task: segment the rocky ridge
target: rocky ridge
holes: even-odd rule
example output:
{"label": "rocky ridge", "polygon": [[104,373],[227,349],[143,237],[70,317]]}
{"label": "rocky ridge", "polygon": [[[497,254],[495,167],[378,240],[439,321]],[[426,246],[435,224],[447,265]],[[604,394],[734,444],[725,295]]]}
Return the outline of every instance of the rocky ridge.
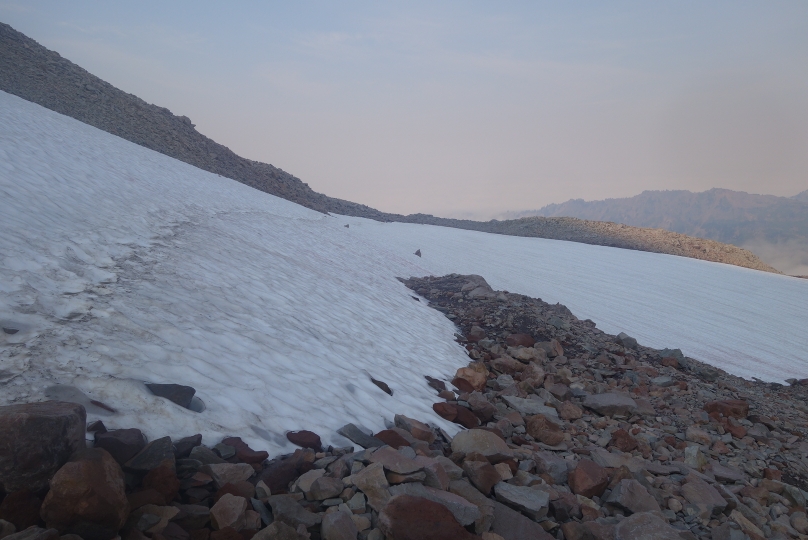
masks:
{"label": "rocky ridge", "polygon": [[383,221],[429,224],[510,235],[548,238],[676,255],[729,264],[771,272],[778,272],[748,251],[729,245],[657,229],[644,229],[612,223],[580,220],[569,218],[527,218],[514,220],[481,222],[440,218],[424,214],[402,215],[382,212],[366,206],[317,193],[299,179],[275,166],[243,158],[198,132],[189,118],[172,114],[168,109],[147,103],[139,98],[118,89],[5,24],[0,23],[0,90],[13,94],[132,142],[210,172],[241,182],[254,188],[321,212],[360,217]]}
{"label": "rocky ridge", "polygon": [[[53,401],[0,407],[0,538],[7,540],[112,540],[272,540],[529,539],[553,538],[570,540],[807,538],[808,414],[808,380],[790,382],[790,386],[743,380],[684,356],[677,350],[647,349],[625,334],[614,336],[600,332],[590,320],[578,320],[565,306],[493,289],[479,276],[451,275],[403,280],[414,292],[413,301],[426,301],[458,325],[457,340],[466,347],[471,361],[449,380],[425,379],[437,394],[434,413],[465,428],[453,438],[428,422],[397,415],[382,432],[371,433],[351,423],[336,430],[356,446],[324,449],[318,435],[309,431],[287,432],[288,440],[299,447],[294,453],[273,458],[232,436],[211,447],[202,446],[200,435],[147,441],[137,428],[109,430],[99,421],[86,426],[92,448],[85,444],[85,413],[81,405]],[[193,388],[173,384],[156,390],[184,407]]]}

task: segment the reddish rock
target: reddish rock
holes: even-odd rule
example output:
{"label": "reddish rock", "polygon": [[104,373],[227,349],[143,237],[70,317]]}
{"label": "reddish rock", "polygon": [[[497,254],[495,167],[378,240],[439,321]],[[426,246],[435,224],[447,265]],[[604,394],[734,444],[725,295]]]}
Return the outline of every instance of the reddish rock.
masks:
{"label": "reddish rock", "polygon": [[290,482],[313,468],[314,452],[310,449],[297,449],[293,455],[286,458],[269,462],[266,467],[260,474],[260,479],[263,480],[273,494],[279,494],[286,493]]}
{"label": "reddish rock", "polygon": [[475,537],[459,524],[449,509],[442,505],[424,498],[407,495],[399,495],[394,497],[384,506],[379,514],[379,527],[387,537],[397,540],[473,540]]}
{"label": "reddish rock", "polygon": [[[466,367],[458,369],[452,382],[456,386],[463,392],[481,391],[485,388],[488,377],[488,371],[482,363],[474,363]],[[458,384],[465,384],[465,388],[461,388]]]}
{"label": "reddish rock", "polygon": [[404,446],[410,446],[410,443],[403,437],[398,433],[392,430],[382,430],[373,436],[377,438],[386,444],[393,448],[397,449]]}
{"label": "reddish rock", "polygon": [[661,364],[664,366],[668,367],[672,367],[676,369],[678,369],[679,365],[679,363],[677,359],[672,357],[666,357],[661,359]]}
{"label": "reddish rock", "polygon": [[121,466],[131,459],[136,455],[146,446],[147,442],[145,437],[139,429],[132,428],[130,429],[121,429],[100,433],[96,432],[95,437],[94,447],[106,450]]}
{"label": "reddish rock", "polygon": [[72,533],[80,536],[85,540],[108,540],[115,537],[126,521],[130,510],[125,491],[124,474],[119,464],[103,449],[94,448],[77,451],[70,459],[56,474],[50,482],[50,489],[41,507],[41,516],[49,528],[54,528],[63,533]]}
{"label": "reddish rock", "polygon": [[538,414],[527,418],[526,425],[527,432],[530,436],[539,441],[550,446],[555,446],[561,443],[564,439],[564,434],[559,426],[550,420],[543,414]]}
{"label": "reddish rock", "polygon": [[442,381],[429,376],[425,376],[428,382],[428,386],[429,386],[439,392],[447,390],[445,383]]}
{"label": "reddish rock", "polygon": [[438,403],[433,403],[433,410],[440,416],[446,420],[453,422],[457,417],[457,411],[459,407],[456,405],[443,402]]}
{"label": "reddish rock", "polygon": [[550,502],[550,507],[556,520],[563,522],[581,518],[581,507],[575,495],[565,492],[559,492],[559,498]]}
{"label": "reddish rock", "polygon": [[22,531],[39,523],[39,516],[42,500],[29,490],[25,489],[7,495],[0,504],[0,519],[3,519],[11,523],[15,526],[17,531]]}
{"label": "reddish rock", "polygon": [[420,421],[409,418],[403,415],[396,414],[394,417],[395,426],[409,432],[414,438],[431,444],[435,440],[436,436],[430,427]]}
{"label": "reddish rock", "polygon": [[482,493],[487,496],[490,494],[494,486],[502,480],[500,475],[494,466],[487,461],[470,461],[468,460],[463,463],[462,467],[472,484]]}
{"label": "reddish rock", "polygon": [[764,468],[763,471],[765,479],[778,481],[782,481],[782,471],[776,469],[768,468]]}
{"label": "reddish rock", "polygon": [[319,452],[322,448],[322,444],[319,435],[310,431],[304,430],[299,431],[291,431],[286,434],[287,439],[295,445],[305,448],[309,448]]}
{"label": "reddish rock", "polygon": [[478,326],[473,326],[469,332],[466,337],[467,341],[475,343],[478,342],[486,337],[486,334],[484,329]]}
{"label": "reddish rock", "polygon": [[527,334],[511,334],[506,337],[506,345],[510,347],[516,347],[521,346],[528,347],[532,347],[536,341],[533,337]]}
{"label": "reddish rock", "polygon": [[462,406],[457,406],[457,416],[454,422],[467,428],[470,429],[478,427],[481,423],[478,417],[468,409]]}
{"label": "reddish rock", "polygon": [[612,433],[610,444],[614,446],[623,452],[630,452],[634,450],[638,447],[638,443],[636,439],[629,434],[625,429],[618,429]]}
{"label": "reddish rock", "polygon": [[178,495],[180,487],[180,482],[171,466],[164,464],[148,472],[143,479],[142,483],[143,489],[152,489],[160,493],[164,498],[166,504],[170,504]]}
{"label": "reddish rock", "polygon": [[473,392],[475,389],[473,385],[466,379],[461,377],[455,377],[450,383],[455,386],[460,392],[467,393]]}
{"label": "reddish rock", "polygon": [[558,414],[561,419],[570,421],[575,420],[582,418],[583,414],[583,410],[575,404],[569,401],[563,401],[558,407]]}
{"label": "reddish rock", "polygon": [[252,449],[238,437],[230,437],[223,439],[222,443],[226,445],[231,446],[236,449],[236,458],[240,461],[251,464],[256,463],[261,463],[269,457],[268,452],[264,451],[256,451]]}
{"label": "reddish rock", "polygon": [[85,447],[86,413],[84,407],[78,404],[56,401],[23,404],[0,407],[0,486],[8,493],[26,489],[36,492],[46,487],[49,480],[74,452]]}
{"label": "reddish rock", "polygon": [[497,358],[491,361],[491,367],[495,370],[505,374],[514,375],[521,372],[524,372],[527,366],[521,362],[509,356],[505,355]]}
{"label": "reddish rock", "polygon": [[742,418],[747,418],[749,411],[749,402],[742,400],[725,400],[723,401],[712,401],[705,404],[704,409],[708,414],[714,412],[719,413],[725,417]]}
{"label": "reddish rock", "polygon": [[573,493],[589,498],[602,495],[606,488],[609,482],[609,478],[605,469],[589,459],[581,459],[576,467],[569,475],[568,483]]}
{"label": "reddish rock", "polygon": [[734,438],[741,439],[746,436],[747,430],[743,425],[737,425],[727,424],[724,429],[731,434]]}

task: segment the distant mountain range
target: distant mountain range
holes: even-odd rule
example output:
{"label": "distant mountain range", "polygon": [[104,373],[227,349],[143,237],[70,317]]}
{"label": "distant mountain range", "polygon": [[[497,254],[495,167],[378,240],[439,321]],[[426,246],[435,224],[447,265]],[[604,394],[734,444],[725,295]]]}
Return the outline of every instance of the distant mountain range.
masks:
{"label": "distant mountain range", "polygon": [[752,194],[724,189],[713,189],[698,193],[683,190],[671,191],[646,191],[634,197],[589,201],[575,199],[559,204],[548,205],[538,210],[503,214],[500,218],[511,219],[534,216],[551,217],[574,217],[582,219],[614,222],[638,227],[659,228],[692,236],[710,239],[748,249],[772,266],[790,274],[808,274],[808,189],[792,197]]}

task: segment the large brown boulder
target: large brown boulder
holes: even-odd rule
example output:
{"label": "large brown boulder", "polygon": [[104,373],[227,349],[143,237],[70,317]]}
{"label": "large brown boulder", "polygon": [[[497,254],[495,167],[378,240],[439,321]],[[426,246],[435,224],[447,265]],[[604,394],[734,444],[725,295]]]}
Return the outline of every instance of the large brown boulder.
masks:
{"label": "large brown boulder", "polygon": [[63,534],[68,533],[77,534],[85,540],[108,540],[115,537],[126,522],[130,510],[125,491],[124,474],[120,466],[107,451],[97,448],[78,450],[56,474],[51,481],[51,487],[42,505],[41,516],[49,528],[57,529]]}
{"label": "large brown boulder", "polygon": [[56,401],[23,404],[0,407],[0,485],[7,493],[28,489],[35,492],[47,487],[48,481],[70,457],[74,452],[85,447],[85,436],[86,414],[84,407],[80,404]]}
{"label": "large brown boulder", "polygon": [[742,418],[747,418],[749,411],[749,402],[742,400],[726,400],[722,401],[712,401],[705,404],[703,409],[708,413],[719,413],[725,417]]}
{"label": "large brown boulder", "polygon": [[471,540],[477,537],[468,532],[455,518],[451,511],[442,504],[420,497],[408,495],[397,495],[389,500],[379,514],[379,527],[387,537],[396,540]]}
{"label": "large brown boulder", "polygon": [[605,469],[589,459],[583,459],[578,462],[576,467],[569,475],[568,481],[570,488],[574,494],[583,496],[589,498],[596,496],[601,496],[605,490],[609,482],[609,477]]}

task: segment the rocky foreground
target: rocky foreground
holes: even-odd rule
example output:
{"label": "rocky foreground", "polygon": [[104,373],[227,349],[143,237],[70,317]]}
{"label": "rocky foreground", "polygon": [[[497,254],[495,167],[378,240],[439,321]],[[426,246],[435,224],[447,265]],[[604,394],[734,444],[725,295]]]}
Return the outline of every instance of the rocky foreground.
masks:
{"label": "rocky foreground", "polygon": [[[599,331],[590,320],[579,321],[564,306],[492,289],[480,276],[449,276],[404,280],[407,286],[458,325],[458,341],[465,345],[471,360],[451,381],[425,380],[436,392],[435,413],[465,428],[453,438],[425,420],[397,416],[387,429],[373,435],[350,423],[337,430],[356,446],[322,448],[319,435],[307,431],[289,432],[286,437],[300,448],[292,454],[273,458],[232,436],[209,448],[201,444],[201,436],[176,434],[147,442],[138,429],[107,430],[100,421],[87,425],[83,406],[56,401],[0,407],[0,538],[7,540],[145,540],[318,540],[445,540],[481,538],[488,540],[566,539],[583,540],[808,538],[805,481],[808,471],[807,381],[791,381],[791,386],[745,381],[685,357],[679,351],[644,348],[628,335],[612,336]],[[186,405],[187,390],[163,388],[168,399]]]}
{"label": "rocky foreground", "polygon": [[513,220],[484,222],[441,218],[422,214],[402,215],[383,212],[366,206],[317,193],[295,176],[272,165],[246,159],[198,132],[189,118],[172,114],[170,110],[146,102],[113,86],[5,24],[0,23],[0,90],[13,94],[127,140],[212,173],[218,174],[317,211],[384,221],[428,224],[502,234],[556,239],[682,256],[779,273],[750,252],[735,246],[658,229],[631,227],[615,223],[564,218],[526,218]]}

